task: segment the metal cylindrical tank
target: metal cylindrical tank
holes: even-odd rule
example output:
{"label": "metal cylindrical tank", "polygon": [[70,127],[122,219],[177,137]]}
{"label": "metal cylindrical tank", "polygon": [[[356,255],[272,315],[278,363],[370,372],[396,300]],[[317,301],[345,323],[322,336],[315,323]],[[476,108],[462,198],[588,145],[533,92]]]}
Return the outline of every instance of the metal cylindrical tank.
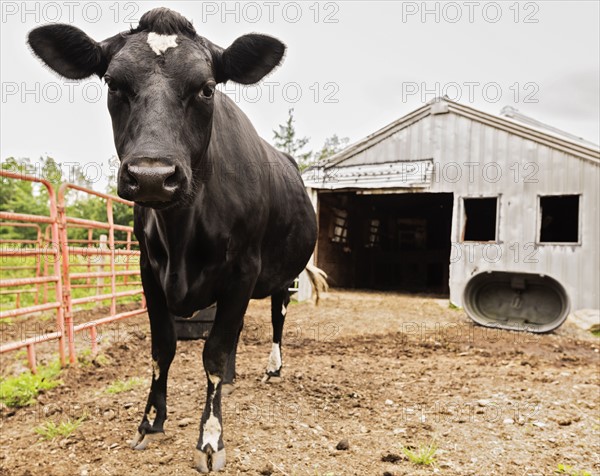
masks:
{"label": "metal cylindrical tank", "polygon": [[570,303],[566,290],[557,280],[549,276],[541,274],[504,271],[489,271],[477,274],[469,280],[464,290],[463,301],[464,310],[471,319],[480,325],[505,329],[542,333],[549,332],[559,327],[566,319],[569,313]]}

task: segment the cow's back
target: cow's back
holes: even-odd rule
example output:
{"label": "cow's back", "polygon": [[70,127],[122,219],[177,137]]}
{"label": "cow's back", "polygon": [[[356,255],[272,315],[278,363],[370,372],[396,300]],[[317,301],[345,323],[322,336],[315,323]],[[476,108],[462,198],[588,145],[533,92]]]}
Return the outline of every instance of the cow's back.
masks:
{"label": "cow's back", "polygon": [[236,238],[242,242],[249,240],[256,241],[245,246],[259,246],[261,269],[253,298],[266,297],[296,277],[304,268],[313,251],[316,240],[317,227],[315,213],[302,181],[296,162],[288,155],[277,150],[261,138],[243,112],[223,93],[218,102],[213,129],[215,145],[211,139],[213,168],[218,171],[219,180],[214,182],[211,192],[217,194],[230,203],[229,213],[240,214],[229,218],[245,222],[244,235]]}

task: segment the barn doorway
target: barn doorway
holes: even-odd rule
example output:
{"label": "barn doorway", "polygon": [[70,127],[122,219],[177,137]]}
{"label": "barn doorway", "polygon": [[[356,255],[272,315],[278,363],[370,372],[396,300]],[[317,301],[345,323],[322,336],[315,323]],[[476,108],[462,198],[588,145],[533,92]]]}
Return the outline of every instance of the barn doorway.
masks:
{"label": "barn doorway", "polygon": [[329,274],[332,286],[381,290],[395,290],[409,292],[421,292],[448,295],[449,268],[451,247],[451,234],[453,193],[426,193],[370,194],[351,192],[324,192],[319,192],[319,237],[316,256],[317,265]]}

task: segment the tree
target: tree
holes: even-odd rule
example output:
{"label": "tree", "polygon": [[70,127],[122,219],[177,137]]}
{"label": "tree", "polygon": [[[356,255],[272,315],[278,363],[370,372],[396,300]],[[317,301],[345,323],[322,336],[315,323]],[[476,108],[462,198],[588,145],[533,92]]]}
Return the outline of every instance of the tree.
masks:
{"label": "tree", "polygon": [[[17,213],[49,216],[49,209],[48,197],[45,187],[37,183],[22,180],[0,177],[0,211],[5,211]],[[2,161],[1,169],[13,172],[45,179],[52,184],[55,194],[64,181],[90,188],[91,184],[78,164],[69,164],[66,174],[63,167],[52,157],[46,156],[33,163],[27,158],[17,159],[10,157]],[[69,216],[77,217],[106,222],[106,210],[105,201],[97,197],[80,192],[71,191],[67,196],[67,209]],[[35,229],[20,227],[16,228],[3,226],[0,231],[3,239],[35,239]],[[120,204],[115,204],[115,223],[131,224],[128,214],[132,214],[130,207]],[[82,238],[88,235],[86,229],[72,228],[69,233],[70,237]]]}
{"label": "tree", "polygon": [[274,136],[274,144],[276,148],[291,155],[297,161],[300,170],[304,170],[307,167],[312,164],[311,158],[312,154],[312,151],[302,152],[302,151],[309,141],[308,137],[297,138],[297,135],[294,124],[294,109],[290,108],[288,111],[288,118],[285,124],[278,126],[278,130],[273,130]]}
{"label": "tree", "polygon": [[[45,191],[41,192],[37,186],[32,182],[15,179],[0,177],[0,211],[39,215],[49,215],[48,200]],[[17,159],[10,157],[2,162],[1,169],[20,174],[30,175],[34,167],[29,159]],[[36,231],[32,228],[17,228],[2,226],[0,232],[3,239],[36,239]]]}
{"label": "tree", "polygon": [[328,158],[334,155],[346,147],[349,142],[349,137],[339,138],[335,133],[331,137],[325,139],[324,145],[322,147],[318,153],[317,151],[315,158],[315,162],[319,162]]}
{"label": "tree", "polygon": [[309,142],[309,137],[298,138],[294,124],[295,120],[294,115],[294,108],[288,110],[288,118],[285,124],[278,126],[278,130],[273,130],[274,136],[274,144],[276,148],[291,155],[296,161],[301,171],[317,163],[330,157],[345,148],[349,142],[349,137],[339,138],[337,134],[325,139],[324,144],[318,152],[314,153],[312,151],[302,152]]}

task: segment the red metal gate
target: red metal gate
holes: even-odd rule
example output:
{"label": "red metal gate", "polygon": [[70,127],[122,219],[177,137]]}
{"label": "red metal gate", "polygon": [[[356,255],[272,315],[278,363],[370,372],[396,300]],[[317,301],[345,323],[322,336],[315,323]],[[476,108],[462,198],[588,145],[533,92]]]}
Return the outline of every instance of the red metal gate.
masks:
{"label": "red metal gate", "polygon": [[[3,295],[15,295],[14,308],[0,311],[0,322],[50,310],[55,311],[56,331],[1,344],[0,353],[26,348],[30,368],[34,373],[36,369],[35,345],[57,339],[60,364],[67,364],[67,345],[69,363],[77,363],[75,333],[89,331],[92,354],[97,352],[97,328],[102,325],[146,312],[140,279],[130,280],[139,274],[137,241],[132,240],[133,227],[114,223],[113,204],[118,203],[131,207],[133,203],[111,195],[101,193],[72,184],[64,184],[58,189],[58,202],[52,185],[46,180],[0,169],[0,176],[16,180],[23,180],[41,184],[47,191],[49,203],[49,216],[45,216],[8,212],[0,212],[1,227],[27,227],[36,228],[37,240],[2,240],[0,244],[1,272],[0,286]],[[98,221],[68,216],[66,204],[68,191],[90,194],[106,202],[107,222]],[[97,319],[75,323],[78,307],[101,302],[110,302],[108,314]],[[118,312],[118,305],[125,297],[141,296],[138,309]],[[85,239],[70,237],[68,232],[82,228],[87,235]],[[34,294],[33,304],[23,306],[21,294]],[[35,276],[13,277],[16,271],[23,272],[35,272]],[[94,238],[94,231],[105,231],[108,239]],[[48,284],[54,285],[54,299],[49,299]],[[29,263],[23,264],[29,258],[34,258],[34,264]],[[44,234],[40,231],[43,224],[47,226]],[[15,264],[15,258],[21,258],[21,264]],[[106,277],[109,281],[109,286],[103,284]],[[104,292],[104,287],[109,287],[109,292]],[[115,233],[122,235],[120,240]],[[40,305],[40,288],[42,293]]]}

